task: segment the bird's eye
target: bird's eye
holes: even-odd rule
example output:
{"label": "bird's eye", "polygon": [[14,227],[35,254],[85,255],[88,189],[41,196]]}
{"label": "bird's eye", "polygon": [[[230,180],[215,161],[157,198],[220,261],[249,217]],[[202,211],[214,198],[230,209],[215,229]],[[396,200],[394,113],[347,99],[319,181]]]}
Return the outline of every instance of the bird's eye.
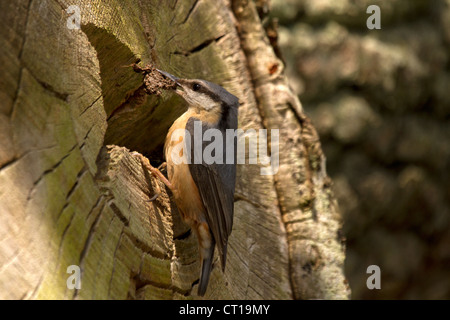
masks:
{"label": "bird's eye", "polygon": [[200,84],[196,83],[194,83],[193,86],[193,90],[196,91],[200,90],[201,86]]}

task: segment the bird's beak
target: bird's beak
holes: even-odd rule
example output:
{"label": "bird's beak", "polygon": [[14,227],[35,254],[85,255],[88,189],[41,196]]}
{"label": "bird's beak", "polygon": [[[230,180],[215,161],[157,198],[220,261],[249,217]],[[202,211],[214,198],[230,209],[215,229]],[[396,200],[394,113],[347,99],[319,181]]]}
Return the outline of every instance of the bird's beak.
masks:
{"label": "bird's beak", "polygon": [[181,85],[178,81],[179,79],[173,75],[167,72],[157,69],[156,69],[158,72],[167,78],[173,81],[179,86],[181,86]]}
{"label": "bird's beak", "polygon": [[175,82],[176,84],[175,93],[183,97],[185,93],[182,85],[179,80],[181,80],[170,73],[157,69],[156,70],[165,77]]}

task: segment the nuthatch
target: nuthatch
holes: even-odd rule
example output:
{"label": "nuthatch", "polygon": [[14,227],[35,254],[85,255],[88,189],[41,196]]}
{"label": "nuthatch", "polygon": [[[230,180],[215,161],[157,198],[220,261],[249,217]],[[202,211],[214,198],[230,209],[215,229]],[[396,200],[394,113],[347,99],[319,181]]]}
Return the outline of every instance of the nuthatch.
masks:
{"label": "nuthatch", "polygon": [[[180,79],[166,72],[158,70],[162,75],[176,83],[175,92],[188,102],[188,110],[173,123],[166,138],[164,150],[167,166],[168,180],[156,169],[147,164],[147,168],[157,177],[165,183],[173,193],[175,202],[183,219],[197,235],[200,255],[202,264],[198,290],[198,295],[204,296],[208,284],[213,262],[215,248],[217,244],[221,261],[222,270],[225,270],[228,238],[232,230],[234,207],[234,201],[236,166],[236,149],[237,140],[234,135],[232,142],[232,148],[225,143],[226,129],[237,130],[238,104],[238,98],[233,95],[220,86],[204,80]],[[212,163],[203,159],[198,162],[199,149],[202,154],[205,149],[210,143],[203,141],[203,133],[209,129],[216,129],[220,131],[223,141],[221,150],[217,150],[221,160]],[[190,146],[186,142],[185,135],[181,137],[190,156],[186,154],[180,154],[185,159],[177,164],[172,160],[174,147],[182,141],[171,137],[177,129],[181,129],[194,138]],[[194,128],[201,128],[201,141],[195,139]],[[231,157],[235,161],[228,161]]]}

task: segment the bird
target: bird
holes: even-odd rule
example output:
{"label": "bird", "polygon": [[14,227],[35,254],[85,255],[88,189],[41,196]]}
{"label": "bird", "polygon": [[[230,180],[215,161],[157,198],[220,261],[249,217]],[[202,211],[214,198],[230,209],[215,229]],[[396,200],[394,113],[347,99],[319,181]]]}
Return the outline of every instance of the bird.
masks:
{"label": "bird", "polygon": [[[165,164],[167,172],[167,179],[158,169],[154,168],[147,162],[147,166],[153,175],[158,178],[171,190],[174,200],[183,220],[190,226],[197,236],[201,266],[197,295],[203,296],[206,292],[213,264],[215,248],[217,245],[223,273],[225,270],[228,241],[233,225],[235,184],[236,178],[236,151],[237,139],[235,134],[230,141],[225,141],[226,131],[230,129],[236,130],[238,125],[238,115],[239,99],[222,87],[209,81],[197,79],[182,79],[162,70],[156,69],[161,75],[175,83],[173,91],[187,102],[188,107],[187,111],[174,121],[168,132],[164,146]],[[221,147],[215,150],[214,162],[209,161],[201,156],[210,143],[204,139],[197,139],[195,130],[201,129],[202,136],[209,128],[221,133],[223,140]],[[187,134],[194,139],[188,144]],[[179,150],[179,143],[184,143],[184,149]],[[173,137],[176,132],[183,132],[180,136]],[[231,140],[232,146],[227,145]]]}

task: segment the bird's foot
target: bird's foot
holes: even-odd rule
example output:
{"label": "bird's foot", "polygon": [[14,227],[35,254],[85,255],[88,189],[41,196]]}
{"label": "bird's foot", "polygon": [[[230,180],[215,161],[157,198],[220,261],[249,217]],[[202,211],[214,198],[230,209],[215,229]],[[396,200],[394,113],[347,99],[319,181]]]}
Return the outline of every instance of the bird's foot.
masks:
{"label": "bird's foot", "polygon": [[[163,182],[169,189],[172,189],[172,185],[168,179],[160,172],[160,168],[164,168],[166,167],[166,163],[161,164],[158,168],[154,168],[150,163],[148,159],[141,154],[137,152],[132,152],[131,155],[139,159],[141,163],[144,167],[146,169],[152,174],[152,176]],[[150,202],[156,200],[161,193],[161,191],[158,184],[156,184],[156,187],[157,191],[153,197],[148,201]]]}
{"label": "bird's foot", "polygon": [[167,162],[163,162],[157,169],[161,171],[165,169],[166,169],[167,165]]}

